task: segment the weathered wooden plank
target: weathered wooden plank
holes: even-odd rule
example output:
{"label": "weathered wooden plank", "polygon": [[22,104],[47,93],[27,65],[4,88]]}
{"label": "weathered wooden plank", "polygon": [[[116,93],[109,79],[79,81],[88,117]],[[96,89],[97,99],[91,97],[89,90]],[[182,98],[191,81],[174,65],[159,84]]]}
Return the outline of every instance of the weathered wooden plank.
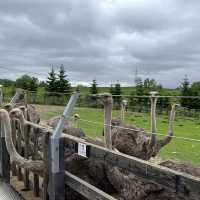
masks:
{"label": "weathered wooden plank", "polygon": [[50,134],[47,133],[44,137],[43,140],[43,158],[45,165],[46,171],[44,171],[43,178],[44,176],[43,181],[43,192],[42,199],[45,200],[49,200],[48,188],[49,180],[49,140]]}
{"label": "weathered wooden plank", "polygon": [[[38,149],[38,134],[39,130],[37,129],[32,129],[34,130],[30,130],[34,132],[33,137],[33,144],[34,144],[33,148],[33,152],[32,159],[35,160],[36,160],[36,156]],[[39,187],[39,175],[38,175],[34,173],[33,176],[33,192],[35,197],[38,197],[39,195],[39,190],[40,192]]]}
{"label": "weathered wooden plank", "polygon": [[[16,147],[16,142],[17,144],[16,140],[17,142],[16,137],[16,130],[15,126],[16,128],[16,123],[14,119],[12,120],[11,120],[12,134],[12,138],[14,146]],[[13,163],[11,167],[12,169],[12,176],[16,176],[17,174],[17,169],[15,164]]]}
{"label": "weathered wooden plank", "polygon": [[[23,130],[24,134],[24,144],[25,142],[24,151],[24,156],[27,160],[29,157],[29,139],[30,127],[26,125],[25,126],[21,124],[21,126],[24,126],[20,128],[24,129]],[[29,186],[29,171],[26,169],[24,169],[24,190],[28,190],[30,189]]]}
{"label": "weathered wooden plank", "polygon": [[116,200],[115,198],[111,196],[99,189],[90,184],[74,175],[69,172],[65,171],[65,183],[71,188],[75,191],[79,193],[85,197],[90,200]]}
{"label": "weathered wooden plank", "polygon": [[0,137],[0,175],[5,181],[10,182],[10,157],[7,150],[6,145],[5,139],[4,137]]}
{"label": "weathered wooden plank", "polygon": [[120,153],[89,143],[85,142],[81,139],[68,135],[62,135],[64,140],[67,147],[72,148],[73,152],[77,152],[76,148],[79,142],[84,143],[88,146],[89,152],[89,157],[95,159],[104,161],[110,164],[124,169],[133,173],[139,177],[144,179],[147,181],[155,183],[160,185],[175,192],[180,195],[191,197],[196,196],[194,197],[200,196],[200,178],[192,176],[188,174],[175,171],[171,169],[154,164],[131,156]]}
{"label": "weathered wooden plank", "polygon": [[[16,129],[17,135],[17,150],[20,155],[22,155],[22,144],[21,146],[22,141],[21,128],[19,122],[16,121],[17,131]],[[17,170],[17,176],[19,181],[22,181],[23,178],[22,173],[21,167],[17,166],[18,167]]]}

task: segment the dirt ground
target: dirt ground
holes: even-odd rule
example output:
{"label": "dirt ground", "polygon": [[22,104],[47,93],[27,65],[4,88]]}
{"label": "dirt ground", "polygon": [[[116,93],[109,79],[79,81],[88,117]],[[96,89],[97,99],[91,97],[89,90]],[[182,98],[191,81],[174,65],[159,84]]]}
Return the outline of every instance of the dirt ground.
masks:
{"label": "dirt ground", "polygon": [[21,181],[19,181],[18,182],[17,177],[13,177],[12,175],[11,180],[11,184],[15,189],[24,199],[33,200],[42,200],[42,199],[38,197],[34,197],[33,192],[34,191],[29,190],[31,191],[23,191],[24,185],[25,184]]}

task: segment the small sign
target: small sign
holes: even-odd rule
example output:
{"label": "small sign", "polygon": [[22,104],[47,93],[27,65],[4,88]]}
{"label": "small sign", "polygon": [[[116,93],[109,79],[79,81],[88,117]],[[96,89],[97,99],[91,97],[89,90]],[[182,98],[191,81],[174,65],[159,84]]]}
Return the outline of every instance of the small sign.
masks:
{"label": "small sign", "polygon": [[78,155],[85,157],[87,157],[87,145],[82,143],[78,143]]}

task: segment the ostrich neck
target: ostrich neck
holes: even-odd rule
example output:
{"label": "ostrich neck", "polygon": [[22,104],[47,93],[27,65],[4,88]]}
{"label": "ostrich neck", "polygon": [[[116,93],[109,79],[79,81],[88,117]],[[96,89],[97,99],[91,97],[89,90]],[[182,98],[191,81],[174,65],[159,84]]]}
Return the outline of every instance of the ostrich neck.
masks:
{"label": "ostrich neck", "polygon": [[175,117],[176,109],[175,111],[175,106],[172,106],[172,110],[171,110],[169,122],[168,135],[163,139],[159,141],[159,148],[160,148],[168,144],[172,139],[171,135],[172,137],[173,135],[173,124]]}
{"label": "ostrich neck", "polygon": [[112,149],[112,145],[111,132],[111,128],[112,112],[112,104],[110,101],[109,103],[105,103],[104,108],[104,123],[105,121],[104,130],[105,136],[104,134],[105,139],[105,143],[107,148]]}
{"label": "ostrich neck", "polygon": [[173,123],[175,119],[176,109],[175,111],[175,106],[173,106],[170,114],[169,127],[168,132],[171,137],[173,134]]}
{"label": "ostrich neck", "polygon": [[149,143],[153,146],[155,145],[156,141],[156,108],[157,98],[153,97],[152,99],[151,97],[151,133],[152,131],[151,139],[151,143]]}
{"label": "ostrich neck", "polygon": [[21,124],[24,125],[25,123],[25,119],[23,114],[20,114],[19,119]]}
{"label": "ostrich neck", "polygon": [[3,113],[3,119],[1,119],[1,123],[3,128],[3,130],[5,133],[5,137],[7,149],[10,155],[12,161],[13,159],[13,155],[17,154],[15,147],[12,140],[11,125],[10,119],[8,113]]}
{"label": "ostrich neck", "polygon": [[[6,146],[9,153],[11,162],[15,162],[18,166],[29,169],[30,170],[34,172],[41,173],[42,173],[44,169],[44,165],[43,161],[32,161],[25,159],[19,154],[17,152],[13,143],[12,136],[11,126],[11,122],[7,111],[3,110],[1,110],[0,113],[0,120],[2,124],[3,130],[5,133]],[[13,128],[15,128],[14,126]]]}

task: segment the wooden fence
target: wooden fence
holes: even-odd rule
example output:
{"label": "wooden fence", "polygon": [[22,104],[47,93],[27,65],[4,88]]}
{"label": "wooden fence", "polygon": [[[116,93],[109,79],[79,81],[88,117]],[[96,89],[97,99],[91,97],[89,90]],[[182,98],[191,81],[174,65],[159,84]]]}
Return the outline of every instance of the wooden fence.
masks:
{"label": "wooden fence", "polygon": [[[84,146],[86,150],[85,155],[89,158],[93,158],[110,164],[110,165],[119,167],[133,173],[146,181],[156,183],[164,187],[173,191],[178,195],[186,196],[189,198],[200,196],[200,178],[194,177],[190,175],[172,170],[161,166],[156,165],[140,159],[116,152],[87,142],[82,139],[71,136],[70,135],[62,134],[60,141],[60,143],[65,145],[60,145],[60,166],[63,170],[60,171],[60,176],[65,178],[63,183],[61,178],[60,181],[61,188],[57,188],[59,193],[59,199],[65,199],[65,197],[60,195],[65,193],[60,190],[65,190],[64,184],[65,184],[88,199],[94,200],[95,199],[105,199],[114,200],[115,198],[109,195],[74,175],[64,170],[64,156],[65,148],[69,149],[75,153],[78,153],[78,148],[80,144]],[[56,190],[52,188],[51,189],[48,194],[47,189],[47,180],[51,177],[51,173],[50,169],[47,174],[46,171],[37,173],[34,171],[28,170],[29,168],[25,166],[21,167],[17,165],[9,163],[9,155],[6,149],[5,138],[1,137],[0,149],[1,151],[1,175],[9,182],[10,167],[13,176],[17,175],[19,181],[24,181],[24,188],[33,190],[35,196],[40,196],[46,200],[49,195],[53,195],[52,192]],[[49,169],[49,159],[48,153],[44,153],[46,148],[40,149],[38,147],[39,132],[43,131],[45,139],[46,147],[49,141],[48,133],[53,131],[46,130],[42,127],[38,125],[33,125],[31,127],[34,138],[25,140],[19,137],[19,129],[16,129],[14,125],[12,131],[17,132],[16,147],[21,155],[26,156],[26,147],[33,147],[32,157],[34,159],[39,156],[43,155],[43,159],[46,167]],[[41,177],[44,181],[42,188],[39,183]],[[54,181],[53,178],[50,182]]]}
{"label": "wooden fence", "polygon": [[[32,190],[35,197],[40,197],[44,200],[62,200],[69,198],[65,196],[65,186],[67,186],[88,199],[93,200],[114,200],[115,198],[78,177],[65,170],[65,161],[64,157],[66,150],[83,157],[86,159],[93,159],[127,171],[148,182],[157,184],[173,192],[178,195],[192,199],[197,199],[200,195],[200,178],[176,171],[130,156],[93,144],[86,139],[79,138],[66,134],[61,133],[61,137],[53,137],[62,130],[63,123],[65,114],[70,110],[70,106],[67,105],[66,110],[63,114],[55,130],[54,130],[26,121],[22,112],[20,109],[13,109],[9,115],[7,111],[3,110],[0,110],[0,175],[5,181],[10,182],[10,171],[12,172],[12,176],[17,176],[18,180],[24,182],[24,190]],[[105,98],[109,100],[109,95]],[[73,102],[69,101],[74,106]],[[52,148],[53,146],[57,148]]]}

